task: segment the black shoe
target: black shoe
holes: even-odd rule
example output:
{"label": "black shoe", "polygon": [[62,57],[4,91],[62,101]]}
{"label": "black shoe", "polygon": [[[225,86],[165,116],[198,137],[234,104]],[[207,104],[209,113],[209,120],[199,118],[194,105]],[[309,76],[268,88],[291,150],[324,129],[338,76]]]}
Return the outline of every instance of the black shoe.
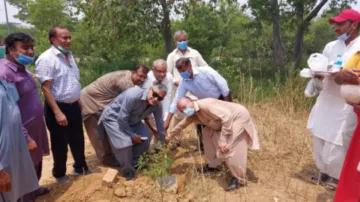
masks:
{"label": "black shoe", "polygon": [[311,181],[315,184],[321,183],[325,183],[330,179],[330,175],[329,177],[328,175],[324,173],[320,173],[319,176],[313,176],[311,179]]}
{"label": "black shoe", "polygon": [[105,160],[101,163],[105,166],[112,167],[120,167],[120,165],[116,159],[113,159],[109,160]]}
{"label": "black shoe", "polygon": [[325,187],[329,190],[334,191],[337,189],[338,181],[337,179],[330,177],[330,179],[325,183]]}
{"label": "black shoe", "polygon": [[202,173],[202,172],[203,171],[203,173],[216,172],[220,171],[220,169],[216,168],[209,167],[209,164],[206,164],[203,168],[203,170],[202,170],[201,171],[201,167],[197,169],[197,172]]}
{"label": "black shoe", "polygon": [[135,175],[133,171],[129,171],[127,172],[123,175],[126,179],[127,181],[132,180],[135,178]]}
{"label": "black shoe", "polygon": [[241,186],[245,186],[244,184],[240,184],[238,179],[234,177],[232,177],[229,183],[227,189],[226,187],[225,191],[230,191],[240,188]]}

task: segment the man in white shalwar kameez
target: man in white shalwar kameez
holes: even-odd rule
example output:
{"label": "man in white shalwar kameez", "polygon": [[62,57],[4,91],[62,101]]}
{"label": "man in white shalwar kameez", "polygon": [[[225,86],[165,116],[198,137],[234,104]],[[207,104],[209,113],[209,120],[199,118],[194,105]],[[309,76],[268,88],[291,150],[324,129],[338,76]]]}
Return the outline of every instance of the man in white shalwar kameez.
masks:
{"label": "man in white shalwar kameez", "polygon": [[0,79],[0,193],[0,202],[11,202],[22,201],[22,197],[26,194],[34,191],[38,189],[38,180],[22,130],[21,119],[20,112],[16,103],[19,98],[15,86]]}
{"label": "man in white shalwar kameez", "polygon": [[[333,190],[336,189],[344,160],[350,140],[357,123],[357,119],[352,106],[348,105],[344,99],[340,96],[340,86],[337,81],[339,75],[337,74],[323,78],[324,86],[317,99],[315,104],[312,109],[308,122],[307,127],[313,134],[313,146],[316,164],[317,167],[320,171],[320,175],[312,177],[312,181],[315,183],[321,182],[328,188]],[[343,11],[337,16],[329,19],[329,23],[334,25],[334,29],[338,39],[327,44],[322,53],[331,61],[335,61],[339,53],[342,57],[342,64],[346,64],[352,55],[354,55],[360,48],[360,37],[358,37],[358,23],[360,19],[360,15],[356,10],[348,9]]]}

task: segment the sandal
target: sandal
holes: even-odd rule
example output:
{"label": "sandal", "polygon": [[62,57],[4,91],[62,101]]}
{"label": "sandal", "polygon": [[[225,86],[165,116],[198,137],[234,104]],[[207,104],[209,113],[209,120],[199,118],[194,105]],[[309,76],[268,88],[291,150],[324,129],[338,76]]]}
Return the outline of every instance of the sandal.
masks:
{"label": "sandal", "polygon": [[325,184],[325,188],[331,191],[335,191],[337,189],[338,181],[337,179],[333,178],[332,178],[326,183]]}
{"label": "sandal", "polygon": [[325,184],[329,179],[330,178],[327,174],[321,173],[319,175],[311,177],[311,181],[315,184],[319,184],[321,183]]}

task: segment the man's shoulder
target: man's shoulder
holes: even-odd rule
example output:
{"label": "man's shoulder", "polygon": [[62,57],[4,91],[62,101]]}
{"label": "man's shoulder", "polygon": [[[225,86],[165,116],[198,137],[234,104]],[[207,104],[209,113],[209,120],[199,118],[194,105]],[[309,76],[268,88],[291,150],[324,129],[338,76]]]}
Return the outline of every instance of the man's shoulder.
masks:
{"label": "man's shoulder", "polygon": [[45,51],[41,54],[40,55],[37,60],[38,61],[42,60],[46,60],[50,58],[51,57],[55,56],[54,52],[53,52],[51,47]]}
{"label": "man's shoulder", "polygon": [[331,48],[339,44],[340,44],[344,43],[339,40],[334,40],[330,42],[325,45],[325,48]]}
{"label": "man's shoulder", "polygon": [[136,98],[141,97],[143,93],[146,89],[142,88],[138,86],[133,86],[135,87],[128,88],[127,90],[120,94],[121,95],[122,95],[132,98]]}

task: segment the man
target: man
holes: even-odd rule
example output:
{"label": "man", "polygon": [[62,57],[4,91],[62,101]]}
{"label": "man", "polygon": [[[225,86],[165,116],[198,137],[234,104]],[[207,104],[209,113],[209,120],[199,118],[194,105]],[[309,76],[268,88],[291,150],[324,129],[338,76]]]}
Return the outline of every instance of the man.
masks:
{"label": "man", "polygon": [[110,140],[111,146],[116,158],[120,164],[120,169],[127,180],[130,180],[134,178],[134,166],[136,166],[141,155],[149,149],[150,131],[146,125],[142,123],[143,119],[152,114],[154,116],[158,133],[154,135],[164,143],[165,139],[165,133],[162,115],[162,107],[158,104],[165,98],[167,91],[166,86],[157,83],[148,89],[144,89],[136,86],[127,90],[119,95],[111,104],[106,107],[100,118],[100,128],[106,130],[99,130],[99,136],[103,137],[105,132]]}
{"label": "man", "polygon": [[[324,88],[320,93],[312,110],[308,121],[307,128],[314,134],[313,144],[316,164],[321,173],[317,176],[312,177],[312,181],[315,183],[321,182],[325,187],[331,190],[335,190],[337,186],[339,177],[350,140],[357,122],[356,117],[351,106],[347,104],[340,94],[340,79],[341,73],[337,73],[332,77],[324,77]],[[342,54],[342,63],[346,64],[350,57],[356,53],[360,48],[360,40],[358,36],[358,23],[360,20],[360,15],[357,11],[350,9],[345,9],[337,16],[329,19],[329,24],[335,24],[335,31],[338,39],[327,44],[324,49],[323,54],[331,61],[335,61],[338,54]]]}
{"label": "man", "polygon": [[226,190],[229,191],[237,188],[246,184],[246,174],[247,152],[249,146],[252,149],[259,149],[259,142],[256,128],[247,109],[241,105],[229,102],[222,101],[212,98],[201,99],[197,101],[193,101],[189,98],[181,97],[177,104],[177,108],[187,117],[171,131],[168,137],[166,137],[167,141],[173,136],[179,134],[181,130],[185,128],[190,124],[194,122],[199,123],[205,126],[203,129],[203,136],[205,155],[208,163],[204,168],[204,172],[215,171],[217,167],[221,165],[221,161],[224,161],[231,172],[232,177]]}
{"label": "man", "polygon": [[16,87],[12,84],[6,82],[0,79],[0,194],[1,196],[0,201],[13,202],[18,201],[22,201],[22,197],[27,193],[33,192],[38,189],[38,182],[31,158],[27,148],[25,139],[23,135],[21,116],[16,102],[18,101],[19,97],[16,91]]}
{"label": "man", "polygon": [[5,48],[5,44],[3,40],[2,36],[0,36],[0,59],[5,57],[5,51],[6,53]]}
{"label": "man", "polygon": [[[177,110],[176,105],[179,98],[185,96],[189,92],[200,99],[207,98],[212,98],[221,99],[227,101],[231,101],[231,94],[228,86],[226,81],[220,74],[210,67],[208,66],[193,68],[189,58],[181,58],[176,61],[176,67],[183,79],[179,86],[177,90],[176,95],[170,107],[168,115],[165,124],[166,129],[168,129],[171,120],[174,114]],[[198,133],[200,140],[200,149],[202,149],[201,130],[201,125],[198,125]]]}
{"label": "man", "polygon": [[99,140],[97,132],[97,126],[98,120],[104,108],[120,94],[129,88],[133,87],[135,85],[142,85],[148,72],[148,68],[142,65],[134,65],[133,70],[122,70],[109,73],[103,76],[84,88],[81,92],[82,116],[87,134],[94,149],[97,157],[100,162],[105,165],[115,167],[119,165],[114,156],[111,150],[111,147],[107,138]]}
{"label": "man", "polygon": [[[25,136],[32,160],[39,180],[40,180],[42,171],[42,160],[44,155],[50,155],[46,129],[44,119],[43,109],[39,95],[38,96],[37,86],[34,80],[31,72],[26,69],[26,66],[34,62],[34,46],[32,37],[30,35],[23,33],[12,33],[5,39],[6,49],[6,57],[0,60],[0,77],[6,81],[15,84],[19,95],[18,105],[20,110],[23,132]],[[35,201],[35,197],[45,194],[50,191],[46,188],[42,187],[42,188],[33,193],[28,194],[24,197],[24,201]]]}
{"label": "man", "polygon": [[[207,66],[206,62],[198,51],[192,48],[188,47],[188,37],[187,33],[183,30],[179,30],[175,32],[174,37],[174,41],[175,45],[177,48],[167,56],[167,72],[170,72],[173,76],[174,80],[174,86],[172,90],[171,100],[172,99],[173,99],[177,90],[177,86],[178,86],[182,79],[182,78],[179,73],[175,66],[176,61],[181,58],[189,58],[191,62],[193,68],[195,68],[201,66]],[[170,127],[171,128],[175,127],[184,117],[184,115],[179,112],[175,112],[174,119],[172,119]],[[199,126],[198,129],[198,135],[202,134],[201,133]],[[189,96],[193,96],[191,95],[189,94]]]}
{"label": "man", "polygon": [[36,62],[36,75],[42,85],[42,89],[45,99],[45,105],[44,107],[46,124],[50,132],[51,146],[53,155],[54,165],[52,174],[56,179],[60,183],[68,181],[66,174],[67,149],[69,144],[75,162],[73,165],[74,169],[72,175],[81,175],[90,173],[85,160],[85,154],[83,129],[82,125],[81,108],[79,101],[81,89],[79,70],[77,66],[70,50],[71,42],[71,37],[69,31],[64,27],[55,27],[49,31],[49,39],[51,46],[48,50],[41,54]]}

